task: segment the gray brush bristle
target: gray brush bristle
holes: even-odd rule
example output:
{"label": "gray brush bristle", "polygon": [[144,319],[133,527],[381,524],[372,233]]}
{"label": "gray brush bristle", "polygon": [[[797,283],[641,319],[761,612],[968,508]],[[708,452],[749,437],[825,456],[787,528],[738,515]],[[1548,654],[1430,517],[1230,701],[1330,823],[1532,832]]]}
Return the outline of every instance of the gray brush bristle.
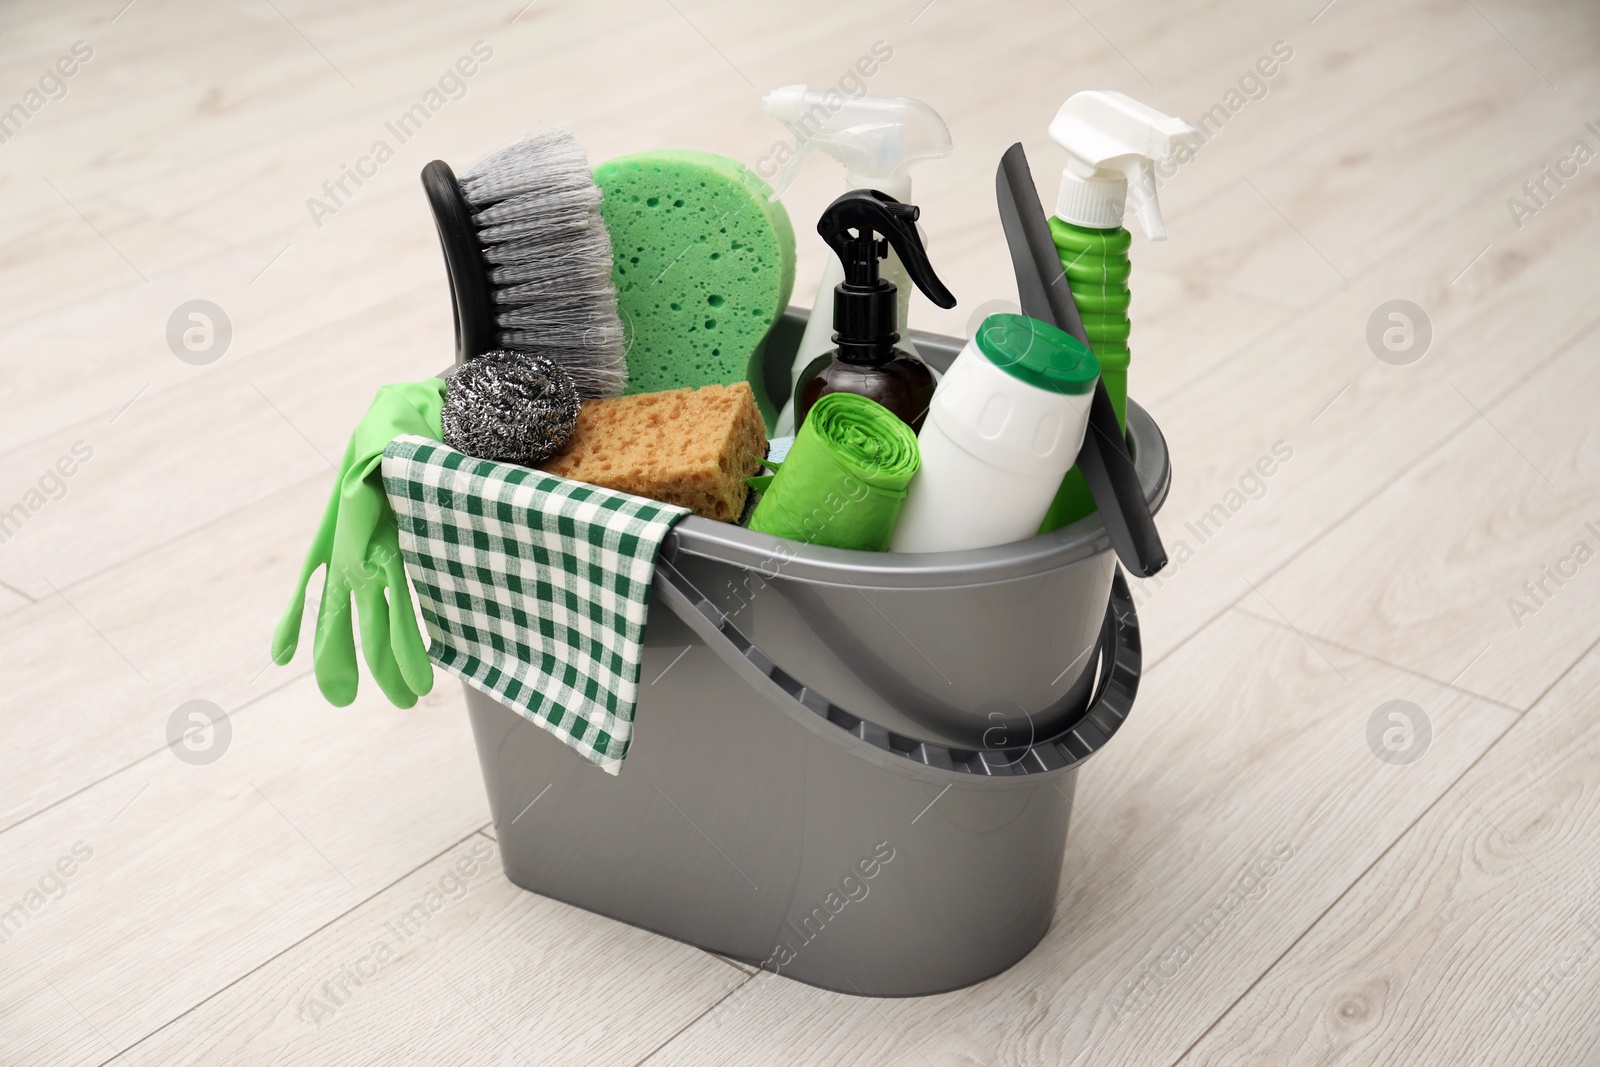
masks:
{"label": "gray brush bristle", "polygon": [[540,133],[484,159],[460,180],[486,260],[500,345],[545,356],[562,365],[584,397],[620,395],[627,384],[624,334],[611,277],[613,258],[611,241],[598,208],[602,197],[583,151],[568,131],[556,130]]}
{"label": "gray brush bristle", "polygon": [[450,377],[441,414],[444,443],[469,456],[533,466],[564,448],[573,434],[581,404],[575,383],[560,363],[544,356],[511,351],[492,351],[468,361]]}

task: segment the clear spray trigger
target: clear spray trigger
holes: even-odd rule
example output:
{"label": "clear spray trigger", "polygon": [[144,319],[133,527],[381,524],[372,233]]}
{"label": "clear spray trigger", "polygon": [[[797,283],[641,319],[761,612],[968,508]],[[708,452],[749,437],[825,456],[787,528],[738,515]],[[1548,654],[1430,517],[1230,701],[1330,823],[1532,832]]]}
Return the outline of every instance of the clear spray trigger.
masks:
{"label": "clear spray trigger", "polygon": [[953,147],[949,130],[940,116],[928,104],[908,98],[866,95],[850,97],[838,90],[811,90],[802,84],[777,88],[763,97],[762,108],[789,127],[797,145],[772,198],[776,200],[790,185],[809,156],[819,147],[844,165],[851,187],[878,189],[898,198],[908,198],[910,165],[922,160],[948,157]]}
{"label": "clear spray trigger", "polygon": [[798,175],[807,160],[816,147],[816,140],[808,140],[800,142],[790,162],[784,169],[777,185],[769,198],[769,202],[777,202]]}
{"label": "clear spray trigger", "polygon": [[1153,241],[1164,241],[1167,235],[1156,192],[1154,168],[1150,160],[1142,157],[1127,157],[1122,164],[1129,190],[1128,198],[1134,208],[1134,214],[1145,237]]}

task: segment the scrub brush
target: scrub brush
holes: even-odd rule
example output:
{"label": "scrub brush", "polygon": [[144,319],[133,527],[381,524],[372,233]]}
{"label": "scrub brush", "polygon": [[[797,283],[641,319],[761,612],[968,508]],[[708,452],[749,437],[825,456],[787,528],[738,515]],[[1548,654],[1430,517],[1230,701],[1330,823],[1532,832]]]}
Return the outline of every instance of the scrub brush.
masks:
{"label": "scrub brush", "polygon": [[436,159],[420,175],[436,222],[451,287],[459,364],[501,348],[548,357],[568,373],[584,397],[617,395],[627,386],[627,366],[616,290],[611,281],[613,260],[611,240],[599,211],[601,196],[582,149],[565,130],[542,132],[484,159],[459,180],[448,164]]}

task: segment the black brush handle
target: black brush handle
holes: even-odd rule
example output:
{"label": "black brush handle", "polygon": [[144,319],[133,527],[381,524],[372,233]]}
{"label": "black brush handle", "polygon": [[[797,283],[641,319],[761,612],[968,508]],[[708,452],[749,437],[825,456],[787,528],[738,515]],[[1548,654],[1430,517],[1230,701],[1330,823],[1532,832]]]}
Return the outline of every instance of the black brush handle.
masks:
{"label": "black brush handle", "polygon": [[[1169,562],[1103,380],[1097,380],[1089,414],[1088,427],[1077,461],[1118,557],[1129,571],[1142,578],[1159,572]],[[1025,315],[1051,323],[1088,345],[1081,317],[1069,287],[1021,143],[1016,143],[1003,154],[996,176],[997,203],[1017,279],[1020,304]]]}
{"label": "black brush handle", "polygon": [[456,335],[456,363],[460,364],[496,348],[497,332],[489,282],[470,207],[450,166],[442,161],[436,160],[426,165],[421,173],[421,180],[434,216],[450,283]]}

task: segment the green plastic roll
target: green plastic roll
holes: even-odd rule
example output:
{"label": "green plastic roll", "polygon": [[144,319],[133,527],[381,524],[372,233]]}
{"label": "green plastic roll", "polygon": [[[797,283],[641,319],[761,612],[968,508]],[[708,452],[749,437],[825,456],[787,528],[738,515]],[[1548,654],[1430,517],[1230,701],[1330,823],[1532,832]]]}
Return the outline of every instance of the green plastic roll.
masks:
{"label": "green plastic roll", "polygon": [[748,527],[772,535],[833,547],[873,551],[886,551],[910,482],[920,463],[916,436],[907,424],[879,403],[853,393],[832,393],[821,398],[810,410],[788,454],[754,510]]}

